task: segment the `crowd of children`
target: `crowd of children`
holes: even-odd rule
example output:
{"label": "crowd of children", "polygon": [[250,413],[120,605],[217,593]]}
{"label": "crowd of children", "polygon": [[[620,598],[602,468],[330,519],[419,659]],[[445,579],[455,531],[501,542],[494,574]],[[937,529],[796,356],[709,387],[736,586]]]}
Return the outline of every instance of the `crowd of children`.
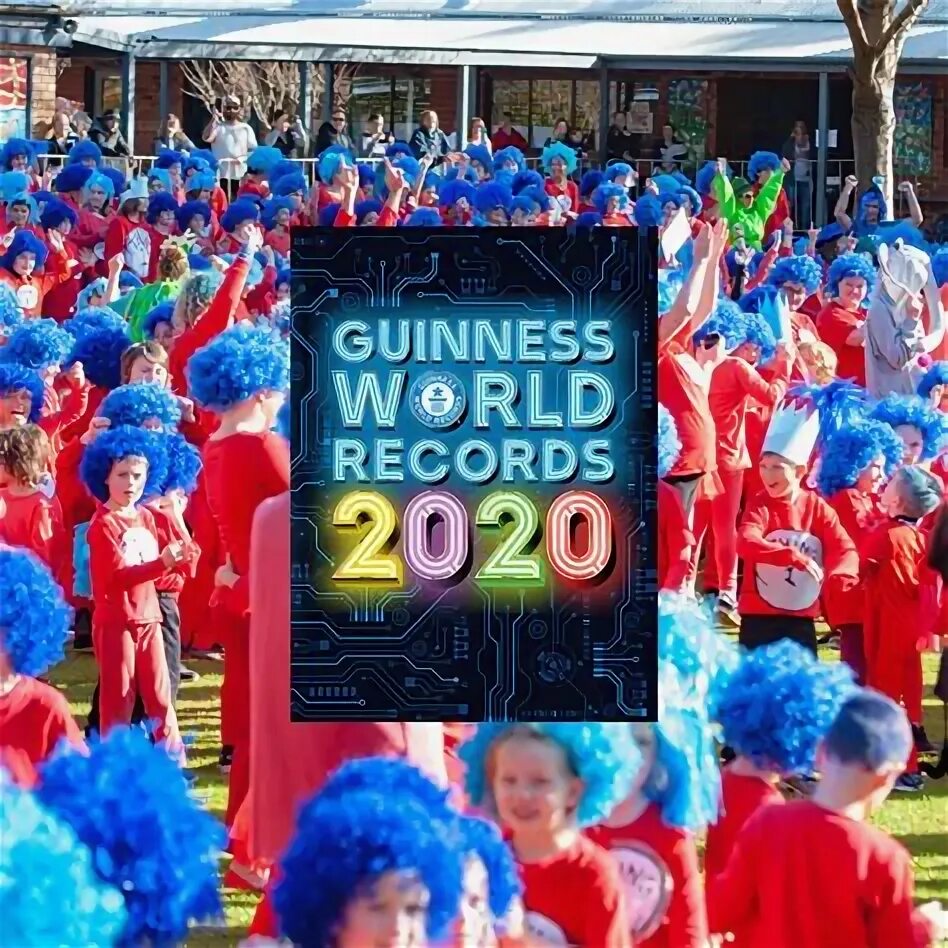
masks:
{"label": "crowd of children", "polygon": [[[866,821],[891,790],[920,790],[918,754],[932,750],[922,722],[922,652],[937,646],[948,614],[941,588],[948,446],[948,254],[906,223],[890,222],[877,182],[836,223],[795,242],[781,191],[786,164],[769,152],[752,155],[749,181],[733,177],[725,161],[709,162],[694,180],[662,174],[637,194],[635,171],[621,162],[576,180],[574,151],[552,143],[533,172],[513,146],[491,156],[475,145],[434,170],[397,142],[374,170],[332,147],[320,156],[315,189],[276,149],[257,148],[234,200],[228,202],[209,152],[163,152],[151,172],[126,180],[86,141],[76,145],[56,177],[41,176],[30,142],[12,139],[0,151],[0,871],[0,915],[13,920],[16,943],[128,944],[173,942],[219,909],[216,854],[230,853],[228,883],[262,892],[252,932],[316,948],[398,944],[700,947],[721,939],[757,946],[926,945],[936,937],[944,916],[913,908],[910,856]],[[562,724],[452,726],[388,723],[291,726],[280,698],[289,692],[288,431],[290,228],[301,225],[658,227],[660,716],[656,725]],[[223,653],[220,768],[230,776],[224,835],[192,799],[176,704],[186,656]],[[44,673],[62,657],[68,631],[76,649],[93,648],[98,675],[86,736]],[[867,394],[867,363],[875,357],[912,384],[881,398]],[[897,314],[896,341],[885,346],[870,318],[870,302]],[[841,650],[839,664],[816,659],[820,618]],[[53,891],[69,891],[60,916],[37,909]],[[783,805],[788,779],[808,796]],[[738,630],[739,647],[715,628],[715,620]]]}

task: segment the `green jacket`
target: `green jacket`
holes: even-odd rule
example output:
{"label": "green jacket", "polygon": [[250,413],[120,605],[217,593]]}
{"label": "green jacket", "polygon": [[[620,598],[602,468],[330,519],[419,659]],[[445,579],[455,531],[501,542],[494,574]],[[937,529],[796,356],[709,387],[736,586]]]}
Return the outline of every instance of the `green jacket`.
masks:
{"label": "green jacket", "polygon": [[762,250],[762,243],[767,220],[775,210],[784,179],[784,170],[777,170],[762,187],[750,206],[746,207],[736,198],[729,178],[717,173],[712,182],[712,193],[719,206],[721,216],[728,222],[732,243],[736,238],[735,229],[742,228],[747,245],[755,249]]}
{"label": "green jacket", "polygon": [[162,303],[176,298],[180,294],[181,281],[167,281],[148,284],[129,293],[110,307],[126,317],[128,324],[128,333],[133,342],[144,342],[144,321],[151,310]]}

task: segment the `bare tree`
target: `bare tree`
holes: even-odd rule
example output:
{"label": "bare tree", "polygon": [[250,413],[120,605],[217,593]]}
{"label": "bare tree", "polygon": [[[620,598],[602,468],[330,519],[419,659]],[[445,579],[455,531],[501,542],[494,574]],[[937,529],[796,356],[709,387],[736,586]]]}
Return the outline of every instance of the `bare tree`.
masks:
{"label": "bare tree", "polygon": [[929,0],[906,0],[898,11],[899,0],[836,0],[849,33],[853,48],[853,64],[849,71],[853,82],[852,125],[855,155],[856,174],[862,188],[867,187],[874,176],[884,176],[887,203],[892,208],[893,154],[895,119],[893,98],[897,68],[906,37],[928,5]]}

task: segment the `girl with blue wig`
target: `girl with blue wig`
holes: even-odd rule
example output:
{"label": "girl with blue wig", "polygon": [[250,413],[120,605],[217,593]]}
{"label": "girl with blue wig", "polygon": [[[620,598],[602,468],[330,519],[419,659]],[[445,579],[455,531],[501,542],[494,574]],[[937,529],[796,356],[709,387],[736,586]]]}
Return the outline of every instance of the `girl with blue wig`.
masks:
{"label": "girl with blue wig", "polygon": [[0,257],[0,284],[5,284],[14,292],[19,306],[27,317],[35,317],[41,314],[46,295],[71,277],[76,264],[71,262],[62,235],[54,229],[47,238],[48,244],[30,230],[18,229]]}
{"label": "girl with blue wig", "polygon": [[595,208],[602,217],[602,226],[633,226],[629,215],[630,203],[627,189],[617,184],[605,183],[596,188],[592,195],[592,201]]}
{"label": "girl with blue wig", "polygon": [[939,456],[948,444],[948,417],[933,408],[918,396],[905,396],[893,394],[887,396],[875,405],[871,412],[871,417],[890,426],[901,439],[904,447],[903,464],[915,464],[929,462]]}
{"label": "girl with blue wig", "polygon": [[642,760],[626,724],[507,724],[483,723],[460,749],[466,768],[466,787],[471,804],[484,809],[503,826],[520,869],[528,935],[555,943],[612,947],[629,945],[629,926],[618,872],[609,855],[581,832],[604,819],[628,792]]}
{"label": "girl with blue wig", "polygon": [[578,186],[572,178],[577,166],[576,150],[560,141],[553,141],[543,149],[541,156],[541,165],[546,175],[544,186],[548,194],[556,200],[562,212],[568,216],[575,218],[579,212],[580,202]]}

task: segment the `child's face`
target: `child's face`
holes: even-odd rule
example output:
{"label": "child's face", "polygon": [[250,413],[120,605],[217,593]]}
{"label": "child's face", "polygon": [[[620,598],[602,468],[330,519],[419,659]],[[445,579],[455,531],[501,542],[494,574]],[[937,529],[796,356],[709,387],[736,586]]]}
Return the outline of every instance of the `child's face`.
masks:
{"label": "child's face", "polygon": [[362,226],[374,226],[378,221],[380,215],[374,211],[370,211],[363,217]]}
{"label": "child's face", "polygon": [[160,212],[157,219],[158,226],[166,229],[170,229],[174,227],[176,216],[174,210],[166,210]]}
{"label": "child's face", "polygon": [[163,182],[157,178],[152,178],[148,180],[148,190],[149,194],[155,194],[165,191]]}
{"label": "child's face", "polygon": [[102,305],[104,299],[103,295],[96,293],[91,293],[88,299],[88,305],[91,307],[97,307]]}
{"label": "child's face", "polygon": [[752,365],[757,365],[761,354],[760,347],[750,342],[746,342],[739,345],[732,355],[743,360]]}
{"label": "child's face", "polygon": [[880,456],[873,460],[869,466],[859,473],[855,487],[863,493],[873,494],[877,493],[883,485],[885,481],[885,459]]}
{"label": "child's face", "polygon": [[71,232],[72,228],[72,222],[69,218],[65,219],[55,228],[61,235],[66,236]]}
{"label": "child's face", "polygon": [[487,221],[493,226],[507,226],[509,222],[507,212],[501,207],[491,210],[487,216]]}
{"label": "child's face", "polygon": [[130,457],[114,462],[106,482],[110,500],[115,505],[125,507],[136,504],[141,498],[146,484],[148,469],[147,461],[143,458],[135,457]]}
{"label": "child's face", "polygon": [[577,807],[582,789],[582,781],[571,773],[564,751],[553,742],[525,736],[512,736],[498,745],[495,752],[492,780],[492,793],[499,820],[516,836],[544,834],[560,829]]}
{"label": "child's face", "polygon": [[207,226],[207,222],[202,214],[194,214],[188,223],[187,229],[193,233],[199,235],[203,234]]}
{"label": "child's face", "polygon": [[97,186],[93,186],[89,191],[89,203],[92,208],[96,210],[100,210],[105,205],[107,198],[106,192],[101,188]]}
{"label": "child's face", "polygon": [[287,208],[282,208],[277,213],[275,221],[277,226],[288,227],[290,222],[290,210]]}
{"label": "child's face", "polygon": [[553,176],[558,178],[565,177],[566,173],[566,163],[560,158],[554,158],[550,165]]}
{"label": "child's face", "polygon": [[390,870],[380,877],[368,893],[354,896],[348,903],[334,942],[336,948],[419,948],[427,943],[426,924],[429,895],[427,888],[415,876]]}
{"label": "child's face", "polygon": [[797,467],[787,460],[776,454],[763,454],[759,462],[759,472],[766,491],[773,498],[785,497],[798,487],[805,470]]}
{"label": "child's face", "polygon": [[839,282],[838,291],[838,298],[843,305],[854,309],[860,306],[866,296],[867,290],[867,285],[866,280],[861,277],[855,276],[842,278]]}
{"label": "child's face", "polygon": [[29,220],[29,207],[25,204],[12,204],[9,209],[9,217],[12,224],[16,227],[25,227]]}
{"label": "child's face", "polygon": [[[129,383],[142,382],[166,387],[168,383],[168,370],[160,364],[152,361],[144,356],[138,356],[131,365],[129,371]],[[170,337],[170,325],[166,323],[160,323],[159,328],[164,327]],[[156,336],[156,341],[162,342]]]}
{"label": "child's face", "polygon": [[18,427],[27,424],[32,406],[32,400],[30,392],[26,388],[9,392],[0,396],[0,430]]}
{"label": "child's face", "polygon": [[807,298],[807,293],[804,287],[798,283],[784,283],[782,287],[789,307],[792,311],[799,310]]}
{"label": "child's face", "polygon": [[924,440],[922,432],[914,425],[903,424],[895,427],[896,434],[902,439],[904,448],[903,461],[907,464],[916,464],[920,459],[924,449]]}
{"label": "child's face", "polygon": [[18,275],[24,277],[28,277],[32,275],[36,262],[36,255],[31,252],[24,252],[17,255],[13,262],[13,271]]}
{"label": "child's face", "polygon": [[516,208],[513,212],[511,219],[512,226],[532,226],[536,224],[536,216],[520,208]]}

